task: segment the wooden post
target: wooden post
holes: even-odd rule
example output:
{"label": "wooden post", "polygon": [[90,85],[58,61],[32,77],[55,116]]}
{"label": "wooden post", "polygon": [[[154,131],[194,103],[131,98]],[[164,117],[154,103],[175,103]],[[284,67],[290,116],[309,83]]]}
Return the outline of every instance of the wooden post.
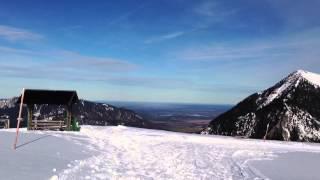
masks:
{"label": "wooden post", "polygon": [[20,123],[22,119],[22,111],[24,99],[25,91],[25,89],[23,88],[21,97],[20,102],[21,100],[20,105],[20,107],[18,116],[17,121],[18,119],[16,131],[16,135],[13,147],[14,150],[16,150],[16,146],[18,142],[18,138],[19,134]]}
{"label": "wooden post", "polygon": [[66,121],[67,125],[67,130],[70,131],[71,129],[71,125],[72,111],[72,107],[73,106],[69,105],[67,107],[67,123]]}
{"label": "wooden post", "polygon": [[69,100],[67,106],[67,130],[70,131],[71,129],[72,114],[72,103],[74,102],[72,102],[75,95],[75,93],[73,93],[71,98]]}
{"label": "wooden post", "polygon": [[70,129],[68,130],[71,130],[72,118],[73,117],[72,112],[72,104],[70,104],[69,107],[69,125]]}
{"label": "wooden post", "polygon": [[28,130],[32,130],[32,123],[33,113],[34,105],[32,104],[28,104],[27,106],[28,114],[27,129]]}

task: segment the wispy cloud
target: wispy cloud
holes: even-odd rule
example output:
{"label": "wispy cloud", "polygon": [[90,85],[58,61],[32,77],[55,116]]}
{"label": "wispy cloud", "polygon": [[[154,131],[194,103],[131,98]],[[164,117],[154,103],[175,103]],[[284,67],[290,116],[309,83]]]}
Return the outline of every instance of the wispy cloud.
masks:
{"label": "wispy cloud", "polygon": [[174,33],[168,34],[163,36],[163,38],[168,39],[170,39],[178,37],[184,34],[184,32],[176,32]]}
{"label": "wispy cloud", "polygon": [[123,21],[125,21],[131,16],[135,14],[147,6],[149,4],[144,3],[146,4],[141,4],[128,11],[123,13],[116,17],[110,20],[107,24],[108,25],[113,25],[119,23]]}
{"label": "wispy cloud", "polygon": [[[248,88],[247,91],[252,93],[263,89],[269,87],[288,74],[298,69],[303,69],[315,72],[320,72],[319,61],[320,52],[316,49],[320,46],[320,29],[314,29],[308,31],[291,34],[282,35],[261,39],[256,39],[237,41],[230,41],[218,42],[200,46],[194,46],[183,48],[179,51],[169,55],[169,57],[175,57],[177,63],[185,63],[185,68],[181,68],[182,73],[186,72],[196,74],[203,74],[203,77],[212,77],[213,81],[218,82],[222,82],[226,81],[237,89],[241,89],[239,85],[244,87],[250,84],[254,84],[254,88]],[[200,88],[211,90],[215,93],[214,86],[209,86],[199,85]]]}
{"label": "wispy cloud", "polygon": [[267,0],[269,6],[273,7],[274,13],[278,15],[278,16],[283,22],[287,31],[300,29],[306,29],[312,27],[319,27],[320,23],[319,21],[320,11],[319,12],[320,1],[318,0],[309,0],[307,3],[303,1],[280,0]]}
{"label": "wispy cloud", "polygon": [[0,38],[2,38],[11,41],[31,40],[38,40],[43,39],[43,36],[39,34],[32,32],[28,30],[14,27],[10,26],[2,25],[0,25]]}
{"label": "wispy cloud", "polygon": [[237,45],[223,44],[217,44],[215,45],[210,45],[205,47],[199,48],[191,48],[178,53],[178,58],[183,60],[204,61],[226,61],[245,60],[258,59],[266,57],[278,57],[287,55],[293,51],[287,48],[286,51],[280,51],[276,50],[281,46],[276,45],[272,46],[258,44],[254,45],[250,45],[245,47],[237,47]]}
{"label": "wispy cloud", "polygon": [[[53,64],[51,63],[41,64],[30,66],[18,66],[10,64],[0,64],[0,78],[6,77],[28,79],[41,79],[65,81],[76,81],[84,83],[99,83],[111,85],[131,87],[156,88],[165,89],[174,89],[182,87],[188,87],[191,82],[187,80],[174,78],[152,77],[136,76],[125,73],[121,73],[119,74],[110,72],[107,69],[103,70],[98,70],[92,71],[91,67],[92,68],[96,68],[96,65],[91,65],[87,62],[79,61],[77,65],[74,67],[67,66],[63,63],[59,64],[57,63]],[[25,61],[26,64],[30,64],[30,61]]]}
{"label": "wispy cloud", "polygon": [[[200,5],[195,6],[194,11],[196,13],[200,15],[213,17],[214,16],[215,16],[217,12],[218,6],[217,2],[207,1],[203,3],[198,4]],[[220,12],[219,13],[220,15]]]}
{"label": "wispy cloud", "polygon": [[109,75],[104,74],[104,75],[92,73],[86,74],[74,72],[64,68],[65,67],[43,66],[24,66],[0,65],[0,69],[3,69],[0,73],[1,77],[10,77],[28,79],[35,79],[67,81],[73,81],[85,83],[95,83],[93,82],[117,86],[130,87],[150,88],[155,89],[163,89],[167,90],[170,89],[174,90],[181,89],[187,89],[190,91],[195,91],[207,93],[210,92],[225,92],[232,93],[237,92],[249,94],[248,93],[256,92],[257,88],[256,87],[248,86],[244,86],[225,84],[202,84],[198,82],[195,82],[189,79],[174,78],[154,77],[128,76],[124,74],[120,75],[108,74]]}
{"label": "wispy cloud", "polygon": [[235,9],[228,9],[222,8],[220,4],[218,2],[212,1],[204,1],[195,6],[193,10],[194,13],[203,17],[207,20],[212,23],[214,22],[218,22],[223,21],[230,16],[235,14],[238,11]]}
{"label": "wispy cloud", "polygon": [[319,28],[318,30],[307,31],[302,33],[294,34],[290,34],[284,37],[274,37],[270,39],[249,40],[237,42],[228,42],[228,41],[220,43],[205,45],[201,47],[193,47],[185,49],[181,51],[176,54],[177,59],[195,61],[201,62],[216,61],[231,61],[242,60],[281,59],[290,59],[289,57],[294,56],[303,52],[306,54],[314,51],[314,47],[320,46],[320,38],[315,38],[320,32]]}
{"label": "wispy cloud", "polygon": [[36,55],[41,54],[41,53],[30,50],[22,49],[15,48],[3,46],[0,46],[0,52],[5,53],[13,54],[28,55]]}
{"label": "wispy cloud", "polygon": [[106,79],[103,80],[103,81],[117,85],[130,86],[144,87],[153,88],[163,88],[168,89],[173,88],[171,89],[177,88],[186,87],[192,83],[188,80],[178,78],[174,78],[154,77],[149,77],[131,76],[121,76],[117,77],[113,77]]}
{"label": "wispy cloud", "polygon": [[0,49],[1,54],[0,61],[2,62],[0,65],[0,77],[8,77],[40,79],[44,79],[67,80],[65,81],[76,80],[101,81],[105,77],[109,77],[115,74],[125,74],[134,71],[139,67],[135,64],[121,59],[106,57],[100,57],[83,55],[79,53],[71,51],[64,51],[62,50],[46,52],[39,52],[23,49],[18,49],[10,47],[5,47],[1,46]]}
{"label": "wispy cloud", "polygon": [[[8,57],[13,57],[11,56],[20,57],[20,59],[16,60],[15,64],[19,64],[25,62],[27,58],[29,62],[33,62],[37,64],[45,66],[49,66],[52,68],[65,68],[72,69],[85,70],[90,71],[94,69],[103,71],[118,72],[125,72],[134,70],[138,68],[138,66],[125,60],[110,57],[106,57],[90,56],[81,54],[77,52],[71,51],[62,50],[50,51],[45,51],[45,52],[26,49],[13,48],[13,47],[0,46],[0,52],[2,53],[2,57],[0,57],[0,60],[4,60]],[[35,59],[45,59],[40,61]],[[2,64],[9,63],[7,62]]]}
{"label": "wispy cloud", "polygon": [[148,39],[144,41],[144,43],[149,44],[163,41],[172,39],[177,38],[185,34],[187,32],[179,31],[177,32],[170,33],[162,35],[161,35],[157,37],[153,37]]}
{"label": "wispy cloud", "polygon": [[192,17],[192,21],[189,28],[183,27],[184,30],[178,31],[174,31],[166,34],[158,35],[147,39],[143,42],[146,44],[156,43],[174,39],[183,36],[185,36],[197,31],[209,28],[211,26],[216,23],[222,22],[229,18],[231,16],[237,13],[237,9],[228,9],[228,10],[221,8],[221,5],[215,2],[209,1],[205,1],[199,3],[195,6],[191,8],[185,16],[190,16],[188,15],[192,14],[192,16],[196,16],[197,18]]}
{"label": "wispy cloud", "polygon": [[55,54],[63,61],[57,65],[62,66],[67,66],[75,68],[86,69],[99,69],[105,71],[110,71],[114,72],[121,71],[128,71],[136,69],[138,66],[134,64],[124,60],[115,58],[105,57],[100,57],[83,55],[76,52],[70,51],[59,51]]}
{"label": "wispy cloud", "polygon": [[[188,88],[193,82],[187,79],[179,78],[167,78],[159,76],[147,77],[138,75],[134,73],[140,67],[137,65],[126,61],[113,58],[87,56],[71,51],[61,51],[37,53],[31,50],[18,49],[7,47],[0,47],[0,51],[4,54],[0,57],[0,61],[4,60],[9,55],[18,55],[17,59],[9,61],[4,61],[0,65],[0,78],[14,78],[47,80],[72,81],[94,83],[98,83],[119,86],[147,88],[164,89]],[[39,60],[41,59],[47,59],[45,60]],[[53,59],[49,58],[56,57]]]}

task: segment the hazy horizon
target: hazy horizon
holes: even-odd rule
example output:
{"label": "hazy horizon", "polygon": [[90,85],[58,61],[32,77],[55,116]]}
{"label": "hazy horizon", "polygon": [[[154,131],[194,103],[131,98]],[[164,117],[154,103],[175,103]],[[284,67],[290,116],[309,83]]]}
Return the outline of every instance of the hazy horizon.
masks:
{"label": "hazy horizon", "polygon": [[120,104],[135,105],[135,104],[140,105],[188,105],[211,106],[233,106],[236,104],[213,104],[201,103],[183,102],[160,102],[142,101],[119,101],[101,100],[95,100],[93,101],[104,103],[116,104]]}

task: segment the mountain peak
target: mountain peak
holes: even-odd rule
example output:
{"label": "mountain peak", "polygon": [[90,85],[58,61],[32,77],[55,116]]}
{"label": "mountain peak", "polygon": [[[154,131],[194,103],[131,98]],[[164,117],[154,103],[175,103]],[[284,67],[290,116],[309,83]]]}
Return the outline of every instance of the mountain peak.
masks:
{"label": "mountain peak", "polygon": [[314,85],[320,86],[320,75],[315,73],[310,72],[303,70],[298,70],[293,73],[293,74],[297,76],[297,75],[303,78],[308,81]]}
{"label": "mountain peak", "polygon": [[301,75],[305,73],[309,73],[310,72],[302,69],[299,69],[295,71],[294,74],[300,74]]}
{"label": "mountain peak", "polygon": [[259,93],[253,94],[242,101],[230,110],[211,121],[209,127],[203,131],[205,133],[236,136],[243,136],[255,138],[262,138],[284,140],[305,141],[320,142],[320,75],[318,74],[302,70],[297,70],[273,86]]}
{"label": "mountain peak", "polygon": [[260,93],[262,97],[258,99],[257,103],[259,106],[258,110],[268,105],[276,99],[280,98],[284,93],[287,93],[299,86],[301,82],[305,81],[316,87],[320,87],[320,75],[315,73],[310,72],[303,70],[297,70],[278,83],[274,86]]}

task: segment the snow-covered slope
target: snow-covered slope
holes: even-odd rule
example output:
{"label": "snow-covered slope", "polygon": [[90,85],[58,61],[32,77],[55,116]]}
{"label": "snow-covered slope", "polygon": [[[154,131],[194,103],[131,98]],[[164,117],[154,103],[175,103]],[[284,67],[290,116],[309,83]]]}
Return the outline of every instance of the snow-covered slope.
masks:
{"label": "snow-covered slope", "polygon": [[[177,180],[194,179],[238,179],[263,179],[272,178],[253,166],[249,162],[267,159],[272,159],[290,152],[301,152],[300,156],[311,153],[320,153],[320,145],[272,141],[252,140],[218,136],[206,136],[127,127],[122,126],[106,127],[82,126],[80,133],[68,132],[25,131],[21,133],[17,152],[11,149],[14,134],[14,130],[0,130],[0,137],[3,137],[0,144],[0,154],[1,160],[7,163],[0,163],[0,174],[7,179],[50,179],[104,179],[173,179]],[[285,170],[274,172],[283,175],[290,172],[298,179],[306,179],[311,173],[318,174],[317,168],[308,166],[308,163],[297,165],[303,169],[308,169],[308,174],[295,174],[290,171],[290,165],[284,166]]]}
{"label": "snow-covered slope", "polygon": [[262,92],[253,94],[241,102],[229,111],[223,114],[212,121],[207,129],[202,133],[242,136],[257,138],[263,138],[285,140],[320,142],[320,75],[302,70],[297,70],[272,87]]}

